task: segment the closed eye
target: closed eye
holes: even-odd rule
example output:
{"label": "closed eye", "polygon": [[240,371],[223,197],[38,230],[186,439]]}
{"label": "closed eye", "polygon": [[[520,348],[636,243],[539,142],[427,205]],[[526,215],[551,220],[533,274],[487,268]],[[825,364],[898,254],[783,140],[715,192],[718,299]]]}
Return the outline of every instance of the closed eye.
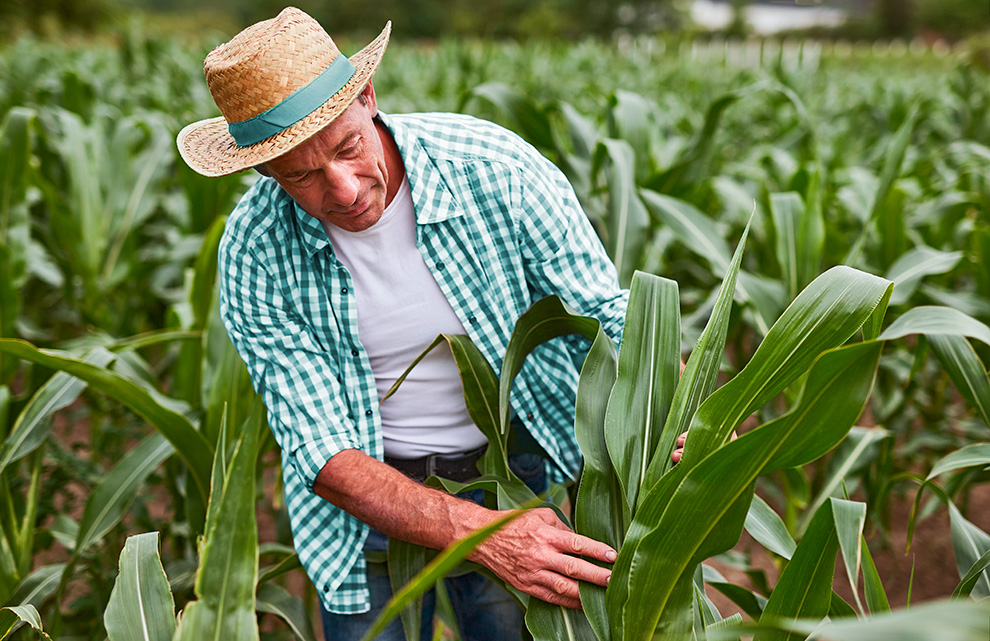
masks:
{"label": "closed eye", "polygon": [[301,184],[307,182],[314,174],[313,170],[305,173],[289,177],[288,180],[294,184]]}
{"label": "closed eye", "polygon": [[352,156],[359,150],[361,141],[359,137],[355,137],[349,140],[347,145],[341,148],[338,153],[344,156]]}

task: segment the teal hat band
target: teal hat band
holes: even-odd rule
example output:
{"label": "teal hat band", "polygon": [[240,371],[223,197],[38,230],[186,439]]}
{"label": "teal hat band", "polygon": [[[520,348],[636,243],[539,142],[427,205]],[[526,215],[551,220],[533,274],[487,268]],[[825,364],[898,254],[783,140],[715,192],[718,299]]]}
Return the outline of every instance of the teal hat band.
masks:
{"label": "teal hat band", "polygon": [[228,124],[228,130],[240,148],[252,145],[283,131],[320,107],[349,81],[355,72],[355,66],[341,53],[323,72],[312,81],[294,92],[281,102],[262,113],[249,119]]}

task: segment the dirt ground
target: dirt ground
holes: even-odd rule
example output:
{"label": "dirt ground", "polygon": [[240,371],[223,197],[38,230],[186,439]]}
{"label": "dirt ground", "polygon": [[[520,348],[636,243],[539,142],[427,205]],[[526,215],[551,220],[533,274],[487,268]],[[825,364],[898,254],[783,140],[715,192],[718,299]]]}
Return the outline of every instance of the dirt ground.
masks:
{"label": "dirt ground", "polygon": [[[910,598],[913,603],[948,597],[959,582],[949,530],[949,519],[944,507],[917,525],[910,554],[906,553],[907,524],[914,492],[894,497],[891,506],[890,531],[885,539],[878,531],[868,532],[868,543],[892,608],[902,608],[907,603],[913,562],[914,577]],[[83,422],[68,423],[63,416],[57,416],[52,434],[64,447],[85,449],[89,427]],[[990,531],[990,485],[975,486],[971,493],[967,518],[985,531]],[[754,566],[765,571],[769,584],[775,585],[780,571],[770,555],[745,533],[734,551],[752,553]],[[307,598],[315,598],[315,593],[302,572],[293,572],[287,578],[286,587],[293,593]],[[728,581],[752,588],[747,573],[713,560],[706,562],[724,575]],[[76,519],[80,518],[85,499],[82,487],[65,487],[66,495],[74,497],[64,505],[67,512]],[[259,510],[259,533],[261,542],[276,541],[275,523],[263,510]],[[837,560],[834,589],[849,602],[853,600],[841,560]],[[740,611],[736,605],[712,588],[708,588],[709,595],[724,617]],[[58,545],[36,556],[35,562],[37,566],[63,560],[64,550]],[[155,517],[170,518],[167,496],[162,495],[162,505],[148,506]],[[323,639],[318,612],[313,612],[313,625],[318,640]],[[269,469],[265,481],[266,492],[273,487],[273,471]],[[280,629],[281,625],[269,620],[262,623],[265,629]]]}
{"label": "dirt ground", "polygon": [[[867,532],[867,541],[892,609],[902,608],[907,604],[909,592],[912,604],[943,598],[950,596],[960,580],[952,547],[947,510],[943,508],[916,525],[910,553],[906,549],[908,519],[914,494],[897,497],[892,501],[890,531],[885,540],[879,531]],[[967,518],[985,531],[990,530],[990,485],[973,487]],[[735,550],[752,552],[754,565],[766,572],[770,585],[774,585],[780,572],[769,554],[745,532]],[[853,597],[842,561],[838,558],[836,564],[834,590],[852,605]],[[716,561],[708,562],[732,582],[751,588],[749,577],[743,572]],[[709,586],[707,592],[724,617],[740,611],[738,607]],[[914,578],[911,582],[912,564],[914,565]]]}

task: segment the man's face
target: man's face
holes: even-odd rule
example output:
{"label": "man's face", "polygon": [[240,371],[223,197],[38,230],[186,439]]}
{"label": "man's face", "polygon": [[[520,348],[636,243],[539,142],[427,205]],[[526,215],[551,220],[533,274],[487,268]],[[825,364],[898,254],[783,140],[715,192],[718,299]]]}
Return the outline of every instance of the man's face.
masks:
{"label": "man's face", "polygon": [[340,116],[317,134],[289,152],[265,164],[265,169],[292,198],[311,216],[349,231],[365,230],[379,221],[385,207],[389,175],[382,139],[373,119],[377,112],[374,90],[369,82],[359,99],[355,100]]}

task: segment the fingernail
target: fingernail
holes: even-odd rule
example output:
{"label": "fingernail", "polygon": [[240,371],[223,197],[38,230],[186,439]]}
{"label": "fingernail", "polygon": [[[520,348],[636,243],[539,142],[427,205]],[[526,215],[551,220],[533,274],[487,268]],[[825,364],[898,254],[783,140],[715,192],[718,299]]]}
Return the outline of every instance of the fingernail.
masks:
{"label": "fingernail", "polygon": [[612,562],[616,560],[618,554],[614,551],[610,550],[606,553],[605,557],[608,562]]}

